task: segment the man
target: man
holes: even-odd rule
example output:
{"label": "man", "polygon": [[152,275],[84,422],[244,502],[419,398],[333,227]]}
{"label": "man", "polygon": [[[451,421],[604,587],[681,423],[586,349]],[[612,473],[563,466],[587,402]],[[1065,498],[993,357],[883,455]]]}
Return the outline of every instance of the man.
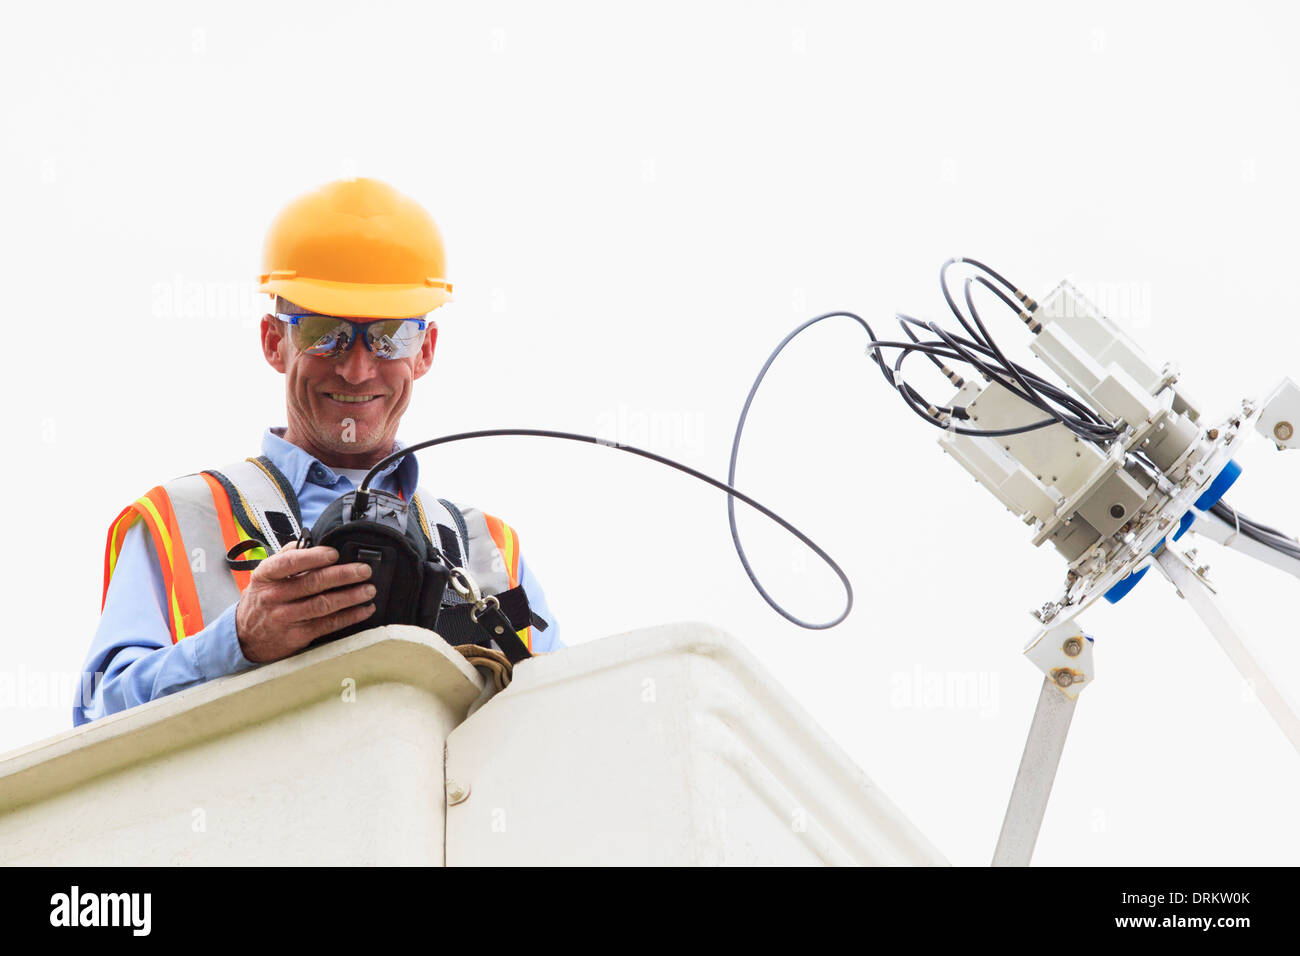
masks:
{"label": "man", "polygon": [[[374,591],[367,563],[339,564],[337,550],[323,547],[296,548],[296,538],[334,499],[354,489],[368,470],[399,447],[395,436],[415,383],[431,367],[438,329],[430,314],[451,298],[441,236],[425,209],[380,181],[359,179],[334,182],[297,199],[278,215],[266,240],[260,290],[273,296],[275,313],[263,316],[260,327],[262,355],[285,378],[287,427],[264,432],[261,457],[173,480],[127,507],[109,529],[101,620],[82,670],[83,697],[73,706],[76,725],[202,682],[290,656],[317,639],[372,616]],[[418,466],[414,454],[386,467],[371,485],[407,499],[428,541],[469,570],[484,592],[497,594],[521,641],[535,653],[563,647],[542,591],[522,560],[514,530],[489,514],[417,493]],[[224,552],[247,539],[258,539],[264,559],[251,572],[230,570]]]}

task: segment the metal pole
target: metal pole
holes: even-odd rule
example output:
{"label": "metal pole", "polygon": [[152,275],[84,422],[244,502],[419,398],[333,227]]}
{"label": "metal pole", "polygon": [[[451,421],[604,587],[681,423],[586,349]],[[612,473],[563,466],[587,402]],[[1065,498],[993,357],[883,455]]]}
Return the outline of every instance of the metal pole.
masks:
{"label": "metal pole", "polygon": [[1047,805],[1074,711],[1076,701],[1068,696],[1049,678],[1045,677],[992,862],[993,866],[1027,866],[1030,862]]}
{"label": "metal pole", "polygon": [[1295,708],[1272,681],[1245,643],[1239,631],[1223,611],[1205,580],[1188,564],[1183,556],[1165,546],[1157,556],[1157,564],[1195,611],[1243,677],[1248,681],[1252,690],[1296,750],[1300,752],[1300,719]]}

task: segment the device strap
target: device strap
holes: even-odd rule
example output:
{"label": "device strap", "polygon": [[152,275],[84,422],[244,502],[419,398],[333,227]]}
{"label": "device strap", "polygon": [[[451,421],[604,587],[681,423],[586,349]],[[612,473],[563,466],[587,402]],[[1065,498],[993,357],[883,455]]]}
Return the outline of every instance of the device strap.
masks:
{"label": "device strap", "polygon": [[[522,587],[496,595],[498,605],[490,605],[479,612],[476,621],[473,615],[474,605],[466,603],[443,607],[437,621],[437,633],[451,646],[471,644],[489,645],[495,643],[513,664],[532,655],[517,632],[528,625],[530,618],[526,596],[522,594]],[[506,607],[511,607],[514,613],[507,615]]]}

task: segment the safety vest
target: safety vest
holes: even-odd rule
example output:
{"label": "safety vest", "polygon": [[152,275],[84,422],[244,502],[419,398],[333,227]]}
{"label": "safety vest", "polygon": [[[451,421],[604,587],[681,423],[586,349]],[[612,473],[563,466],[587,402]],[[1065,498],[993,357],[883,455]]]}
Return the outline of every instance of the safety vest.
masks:
{"label": "safety vest", "polygon": [[[242,556],[249,559],[268,557],[298,537],[302,523],[298,502],[291,484],[266,455],[178,478],[156,487],[126,507],[110,526],[105,552],[102,609],[125,535],[136,521],[143,520],[150,533],[160,568],[167,601],[168,623],[173,643],[197,632],[233,605],[247,586],[250,572],[230,570],[224,559],[228,550],[239,542],[255,538],[263,544]],[[530,652],[533,625],[543,630],[548,624],[529,609],[518,577],[519,541],[516,532],[502,520],[477,509],[461,507],[443,499],[423,498],[418,492],[412,496],[413,511],[426,542],[444,552],[453,565],[467,569],[484,594],[497,594],[502,608]],[[442,614],[438,631],[454,644],[471,637],[466,614]],[[450,589],[443,601],[446,609],[467,603]]]}

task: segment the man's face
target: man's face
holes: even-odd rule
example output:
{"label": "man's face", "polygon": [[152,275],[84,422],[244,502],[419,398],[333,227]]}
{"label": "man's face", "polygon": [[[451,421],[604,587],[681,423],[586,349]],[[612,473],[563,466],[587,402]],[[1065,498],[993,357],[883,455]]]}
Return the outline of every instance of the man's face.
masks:
{"label": "man's face", "polygon": [[268,363],[286,376],[287,440],[305,449],[329,467],[367,468],[391,452],[401,417],[410,401],[414,380],[423,376],[431,366],[436,338],[436,326],[430,321],[419,350],[404,359],[378,359],[359,337],[348,351],[337,357],[320,357],[301,352],[291,340],[290,327],[268,313],[261,320],[261,344]]}

